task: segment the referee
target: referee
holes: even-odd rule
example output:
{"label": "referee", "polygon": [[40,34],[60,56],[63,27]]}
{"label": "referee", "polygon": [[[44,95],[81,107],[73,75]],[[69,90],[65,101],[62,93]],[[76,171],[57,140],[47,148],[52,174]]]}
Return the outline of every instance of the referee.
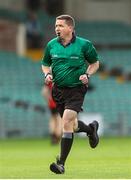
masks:
{"label": "referee", "polygon": [[57,108],[62,118],[63,124],[63,129],[60,148],[60,155],[61,156],[57,157],[56,163],[52,163],[50,166],[51,171],[57,174],[63,174],[65,171],[65,162],[70,151],[72,146],[74,133],[84,132],[87,134],[91,148],[95,148],[99,142],[99,138],[97,133],[99,125],[97,121],[94,121],[88,125],[85,124],[77,119],[78,113],[81,111],[85,95],[87,91],[90,76],[94,74],[98,70],[99,66],[99,60],[98,55],[93,44],[89,40],[79,37],[75,35],[75,24],[74,20],[71,16],[67,15],[61,15],[56,18],[55,26],[55,30],[57,37],[48,42],[47,46],[45,50],[45,54],[42,60],[42,70],[45,75],[45,83],[49,83],[53,81],[54,84],[52,92],[53,97],[57,105]]}

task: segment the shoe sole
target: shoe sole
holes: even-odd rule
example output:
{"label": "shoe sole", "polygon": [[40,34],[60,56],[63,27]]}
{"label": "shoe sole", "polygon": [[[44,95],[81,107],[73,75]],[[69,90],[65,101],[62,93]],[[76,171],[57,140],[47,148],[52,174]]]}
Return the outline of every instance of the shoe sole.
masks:
{"label": "shoe sole", "polygon": [[97,133],[99,127],[99,123],[96,121],[92,122],[96,124],[96,126],[94,126],[94,135],[96,138],[97,139],[96,144],[95,144],[91,147],[94,148],[98,145],[99,141],[99,137]]}
{"label": "shoe sole", "polygon": [[58,174],[63,174],[65,172],[61,171],[61,169],[54,163],[53,162],[50,166],[50,170],[55,173]]}

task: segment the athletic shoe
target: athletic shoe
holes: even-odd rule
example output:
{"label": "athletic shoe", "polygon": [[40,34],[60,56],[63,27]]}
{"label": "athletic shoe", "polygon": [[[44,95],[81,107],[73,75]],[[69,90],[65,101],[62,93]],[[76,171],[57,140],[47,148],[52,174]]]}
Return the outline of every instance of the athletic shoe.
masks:
{"label": "athletic shoe", "polygon": [[89,143],[92,149],[93,148],[94,148],[98,145],[99,141],[99,137],[97,133],[99,125],[100,124],[96,121],[94,121],[88,125],[92,128],[92,133],[90,134],[88,134],[89,139]]}
{"label": "athletic shoe", "polygon": [[64,166],[62,163],[61,165],[57,156],[56,163],[52,163],[50,166],[50,170],[55,173],[58,174],[64,174],[65,170]]}

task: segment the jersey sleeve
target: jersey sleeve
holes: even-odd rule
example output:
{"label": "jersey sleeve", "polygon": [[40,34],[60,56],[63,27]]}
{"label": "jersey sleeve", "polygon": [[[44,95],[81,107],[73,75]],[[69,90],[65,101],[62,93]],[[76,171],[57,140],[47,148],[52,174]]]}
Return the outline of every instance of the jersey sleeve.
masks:
{"label": "jersey sleeve", "polygon": [[99,60],[99,58],[95,48],[93,45],[90,41],[88,41],[85,46],[84,49],[84,51],[85,57],[89,64],[92,64]]}
{"label": "jersey sleeve", "polygon": [[49,66],[50,68],[51,64],[51,59],[50,52],[50,48],[47,44],[47,47],[45,49],[44,55],[42,59],[42,65],[47,66]]}

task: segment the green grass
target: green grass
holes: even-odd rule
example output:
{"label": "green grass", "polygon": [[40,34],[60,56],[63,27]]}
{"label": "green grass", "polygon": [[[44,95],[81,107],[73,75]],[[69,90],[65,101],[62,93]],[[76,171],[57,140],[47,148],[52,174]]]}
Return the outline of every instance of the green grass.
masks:
{"label": "green grass", "polygon": [[75,138],[74,143],[66,164],[66,171],[64,175],[57,175],[50,172],[49,168],[49,164],[53,162],[55,158],[59,151],[59,146],[54,146],[50,145],[49,139],[24,139],[18,140],[14,139],[6,140],[0,140],[0,178],[13,178],[13,179],[17,178],[40,179],[98,179],[96,178],[103,179],[127,179],[131,178],[131,138],[102,138],[99,145],[96,149],[91,149],[88,144],[87,139]]}

